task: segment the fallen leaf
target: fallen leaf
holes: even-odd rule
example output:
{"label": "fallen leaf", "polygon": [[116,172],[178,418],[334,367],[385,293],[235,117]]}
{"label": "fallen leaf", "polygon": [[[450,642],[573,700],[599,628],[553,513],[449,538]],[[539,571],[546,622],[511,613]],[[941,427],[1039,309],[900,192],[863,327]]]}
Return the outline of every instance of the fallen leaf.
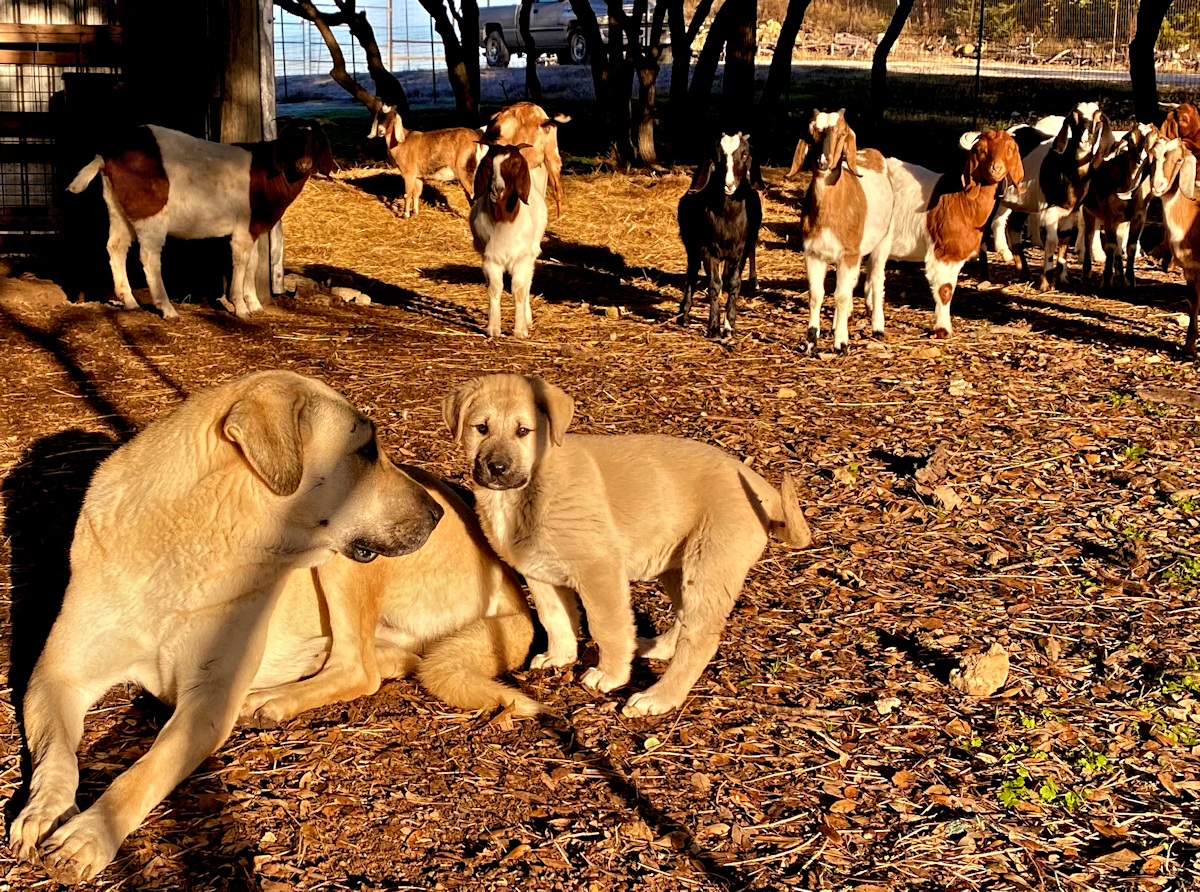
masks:
{"label": "fallen leaf", "polygon": [[1010,663],[1008,654],[999,643],[993,643],[985,653],[964,656],[960,662],[960,667],[950,672],[950,685],[971,696],[980,697],[987,697],[1003,687],[1008,677]]}

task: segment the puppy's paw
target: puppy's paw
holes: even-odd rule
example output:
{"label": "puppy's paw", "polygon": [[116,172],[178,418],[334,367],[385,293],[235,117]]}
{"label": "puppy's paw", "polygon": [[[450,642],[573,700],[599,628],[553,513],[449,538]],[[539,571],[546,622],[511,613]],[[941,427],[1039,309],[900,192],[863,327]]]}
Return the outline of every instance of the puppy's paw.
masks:
{"label": "puppy's paw", "polygon": [[595,666],[585,671],[579,680],[583,686],[606,693],[621,687],[628,683],[629,677],[628,671],[618,675],[607,673]]}
{"label": "puppy's paw", "polygon": [[37,857],[40,844],[56,829],[77,814],[79,810],[73,798],[43,796],[32,798],[13,822],[10,828],[8,837],[10,849],[19,860],[32,861]]}
{"label": "puppy's paw", "polygon": [[548,652],[536,655],[530,661],[530,670],[557,668],[569,666],[575,662],[577,657],[577,653],[555,652]]}
{"label": "puppy's paw", "polygon": [[676,708],[679,704],[670,700],[656,695],[653,689],[632,695],[622,709],[622,714],[627,717],[638,717],[662,715]]}
{"label": "puppy's paw", "polygon": [[41,847],[41,855],[44,866],[51,877],[58,882],[69,885],[85,882],[99,874],[115,857],[121,840],[112,838],[116,835],[102,817],[90,811],[73,818],[57,830]]}
{"label": "puppy's paw", "polygon": [[263,729],[274,729],[297,713],[285,699],[273,695],[272,691],[269,689],[249,694],[242,708],[241,720],[246,726]]}

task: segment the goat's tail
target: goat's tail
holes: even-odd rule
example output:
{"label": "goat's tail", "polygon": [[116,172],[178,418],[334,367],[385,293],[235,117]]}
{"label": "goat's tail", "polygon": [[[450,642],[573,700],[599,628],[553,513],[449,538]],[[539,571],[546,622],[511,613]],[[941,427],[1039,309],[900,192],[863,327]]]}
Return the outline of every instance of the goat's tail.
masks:
{"label": "goat's tail", "polygon": [[426,652],[417,669],[418,679],[427,690],[445,703],[468,710],[510,707],[517,716],[531,716],[548,713],[547,707],[516,689],[497,680],[497,675],[523,665],[534,637],[532,621],[528,614],[518,613],[502,616],[481,618],[434,644]]}
{"label": "goat's tail", "polygon": [[794,478],[786,473],[780,490],[782,519],[772,518],[771,533],[786,545],[799,548],[808,548],[812,542],[812,534],[799,503]]}
{"label": "goat's tail", "polygon": [[104,159],[101,155],[97,154],[88,164],[83,167],[67,188],[72,193],[78,194],[84,191],[97,174],[104,166]]}

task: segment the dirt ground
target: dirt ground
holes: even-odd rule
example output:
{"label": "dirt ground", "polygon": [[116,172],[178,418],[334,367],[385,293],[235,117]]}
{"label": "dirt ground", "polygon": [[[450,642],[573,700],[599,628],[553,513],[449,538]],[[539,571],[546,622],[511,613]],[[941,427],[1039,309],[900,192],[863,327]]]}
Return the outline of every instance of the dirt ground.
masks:
{"label": "dirt ground", "polygon": [[[470,244],[462,192],[447,190],[412,221],[394,215],[395,175],[360,170],[310,184],[285,219],[288,268],[323,285],[354,287],[372,300],[359,306],[305,287],[246,325],[218,307],[181,302],[179,323],[99,304],[69,304],[54,285],[22,277],[0,281],[0,461],[4,532],[0,592],[10,653],[0,727],[8,818],[22,795],[21,740],[12,705],[63,594],[70,530],[90,471],[114,446],[199,388],[246,372],[279,366],[323,378],[372,415],[391,454],[463,483],[465,470],[439,418],[442,394],[470,376],[502,370],[544,375],[577,398],[576,430],[600,433],[663,432],[719,444],[774,481],[795,473],[817,540],[806,552],[770,546],[739,599],[719,652],[679,712],[630,721],[618,711],[629,690],[596,697],[577,684],[579,670],[516,673],[515,682],[557,710],[562,718],[520,722],[447,710],[410,681],[387,682],[376,696],[306,714],[276,731],[241,729],[134,832],[96,886],[103,889],[394,890],[418,889],[661,890],[1197,889],[1200,870],[1200,385],[1195,364],[1180,357],[1180,279],[1143,266],[1136,298],[1103,299],[1071,290],[1039,295],[994,263],[990,286],[968,269],[954,303],[955,337],[931,340],[932,304],[919,269],[888,271],[888,340],[869,340],[859,299],[849,354],[806,357],[798,349],[808,316],[794,193],[772,169],[757,296],[744,301],[733,350],[704,340],[699,306],[689,329],[673,324],[684,265],[673,216],[684,176],[568,176],[564,216],[552,222],[534,281],[534,338],[486,340],[482,278]],[[146,749],[165,711],[136,691],[115,690],[90,714],[81,754],[83,806]],[[998,642],[1011,657],[1008,680],[993,697],[971,698],[947,684],[951,668]],[[53,888],[38,867],[15,863],[0,851],[0,889]],[[651,586],[637,590],[639,621],[662,628],[668,612]],[[637,664],[630,689],[645,689],[662,666]]]}

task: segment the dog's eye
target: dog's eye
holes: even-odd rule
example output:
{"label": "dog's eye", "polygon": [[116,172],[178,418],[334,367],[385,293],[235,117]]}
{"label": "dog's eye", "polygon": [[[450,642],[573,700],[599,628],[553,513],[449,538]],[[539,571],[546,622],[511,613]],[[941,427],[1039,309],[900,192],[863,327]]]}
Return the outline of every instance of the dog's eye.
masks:
{"label": "dog's eye", "polygon": [[485,435],[488,433],[488,426],[486,423],[482,423],[475,426],[476,429],[480,434]]}
{"label": "dog's eye", "polygon": [[530,429],[522,425],[517,428],[516,433],[517,438],[523,438],[532,432]]}
{"label": "dog's eye", "polygon": [[357,452],[358,455],[370,462],[375,462],[378,458],[378,449],[376,441],[372,439],[362,446]]}

